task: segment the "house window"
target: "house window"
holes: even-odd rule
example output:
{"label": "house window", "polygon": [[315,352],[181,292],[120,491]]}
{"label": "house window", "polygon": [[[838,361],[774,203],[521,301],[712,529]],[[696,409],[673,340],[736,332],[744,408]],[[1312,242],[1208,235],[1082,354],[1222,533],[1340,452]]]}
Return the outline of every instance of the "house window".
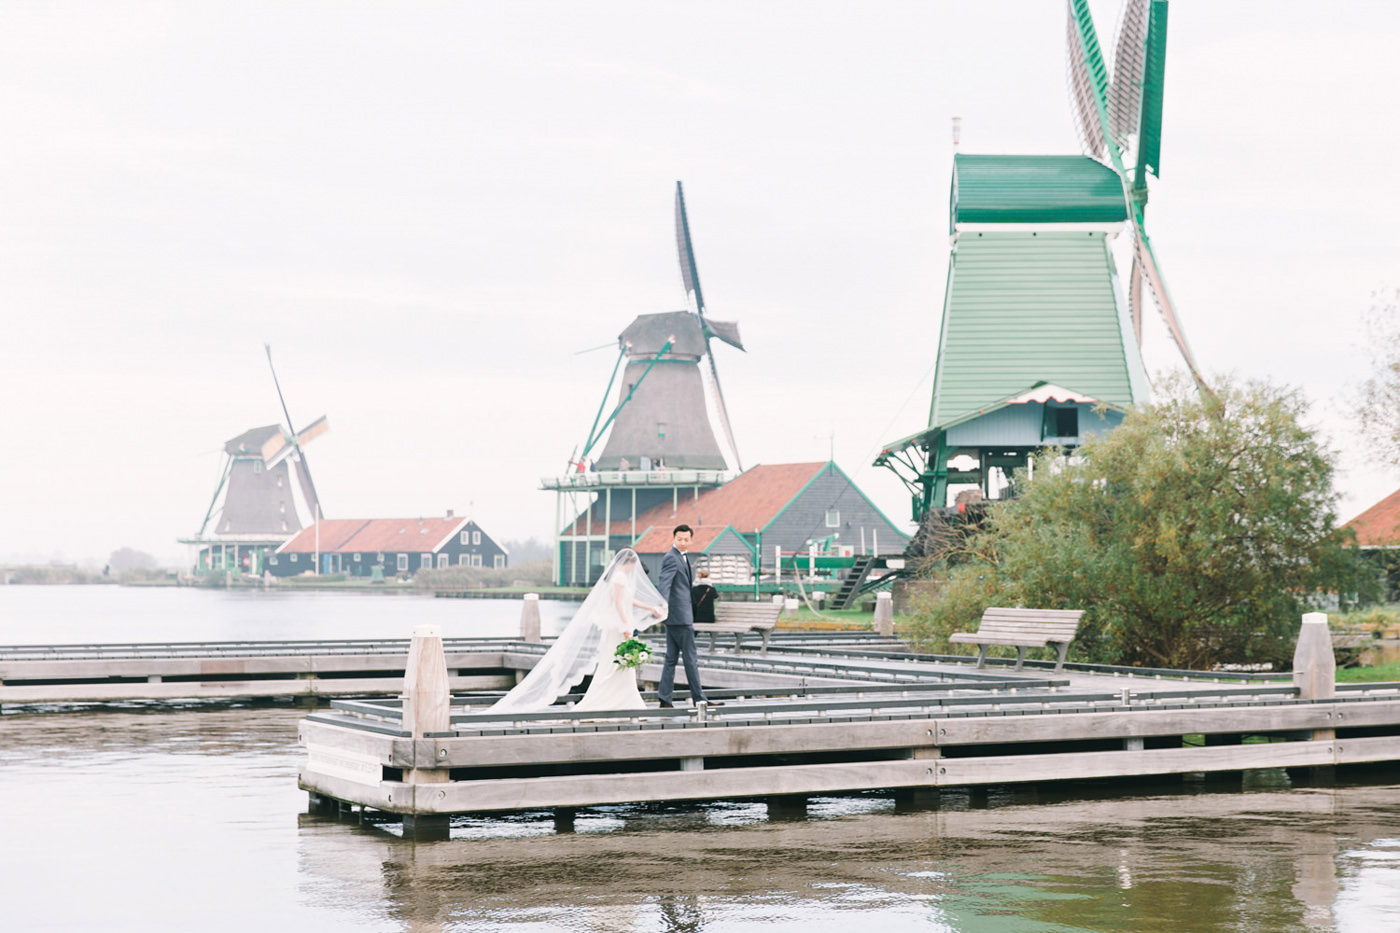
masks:
{"label": "house window", "polygon": [[1047,405],[1044,410],[1043,438],[1062,438],[1077,437],[1079,433],[1079,408],[1074,406],[1058,407]]}
{"label": "house window", "polygon": [[459,566],[470,566],[470,555],[464,553],[459,555]]}
{"label": "house window", "polygon": [[409,559],[407,553],[401,553],[397,555],[397,570],[401,572],[407,571]]}
{"label": "house window", "polygon": [[494,561],[493,565],[495,569],[502,569],[506,566],[505,559],[505,555],[499,554],[494,556]]}
{"label": "house window", "polygon": [[472,554],[472,567],[482,567],[482,559],[480,553]]}
{"label": "house window", "polygon": [[278,557],[274,555],[269,557],[269,565],[274,566],[278,565]]}
{"label": "house window", "polygon": [[828,509],[826,512],[825,526],[828,528],[840,528],[840,514],[838,509]]}
{"label": "house window", "polygon": [[292,553],[290,556],[290,562],[294,563],[298,562],[298,554]]}
{"label": "house window", "polygon": [[353,558],[353,562],[361,562],[361,553],[354,553]]}
{"label": "house window", "polygon": [[428,553],[425,553],[420,555],[420,569],[431,569],[432,565],[432,554]]}
{"label": "house window", "polygon": [[473,536],[472,545],[481,545],[481,535],[480,531],[474,531],[472,535]]}
{"label": "house window", "polygon": [[377,552],[377,563],[383,566],[385,559],[384,552]]}
{"label": "house window", "polygon": [[470,544],[470,532],[463,530],[460,535],[460,543],[465,546]]}
{"label": "house window", "polygon": [[439,569],[444,569],[449,566],[450,556],[446,554],[439,554],[437,560],[437,565]]}

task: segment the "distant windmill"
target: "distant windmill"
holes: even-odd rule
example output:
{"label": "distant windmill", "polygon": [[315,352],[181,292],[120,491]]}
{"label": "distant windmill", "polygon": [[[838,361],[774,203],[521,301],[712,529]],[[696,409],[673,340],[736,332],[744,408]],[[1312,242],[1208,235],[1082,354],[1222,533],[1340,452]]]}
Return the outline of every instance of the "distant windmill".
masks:
{"label": "distant windmill", "polygon": [[[215,538],[243,536],[286,537],[301,529],[291,491],[288,463],[294,467],[307,511],[313,522],[323,516],[303,447],[329,429],[324,415],[296,433],[290,430],[291,422],[274,369],[274,382],[287,424],[286,428],[275,424],[251,429],[225,443],[226,461],[197,539],[203,539],[210,530]],[[271,367],[270,347],[266,347],[268,358]]]}
{"label": "distant windmill", "polygon": [[711,346],[712,337],[743,350],[737,323],[716,321],[707,318],[686,215],[681,182],[677,182],[675,209],[676,232],[683,282],[688,296],[694,293],[695,310],[640,315],[619,335],[619,364],[627,360],[617,404],[605,421],[601,409],[580,455],[585,457],[611,425],[606,445],[597,460],[600,469],[617,470],[624,459],[635,469],[647,461],[663,460],[667,468],[722,470],[727,467],[708,416],[700,360],[708,357],[710,386],[715,411],[737,468],[742,470]]}
{"label": "distant windmill", "polygon": [[[1161,126],[1168,11],[1167,0],[1128,0],[1124,2],[1111,77],[1101,52],[1087,0],[1068,0],[1068,61],[1071,89],[1081,138],[1087,153],[1100,161],[1107,161],[1120,177],[1129,203],[1134,241],[1134,256],[1130,277],[1129,298],[1132,323],[1139,346],[1142,341],[1142,284],[1145,275],[1158,309],[1177,348],[1201,390],[1211,393],[1195,362],[1144,225],[1145,208],[1148,198],[1147,174],[1160,177]],[[1134,167],[1130,173],[1124,165],[1131,159]]]}

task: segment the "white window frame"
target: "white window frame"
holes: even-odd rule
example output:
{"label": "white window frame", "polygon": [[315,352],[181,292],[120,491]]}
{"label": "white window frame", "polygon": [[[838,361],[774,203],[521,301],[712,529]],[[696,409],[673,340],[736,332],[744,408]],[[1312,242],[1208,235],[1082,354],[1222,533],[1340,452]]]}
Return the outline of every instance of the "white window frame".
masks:
{"label": "white window frame", "polygon": [[838,528],[841,526],[839,509],[832,508],[827,510],[826,509],[825,527],[830,528]]}
{"label": "white window frame", "polygon": [[422,553],[420,556],[420,569],[432,569],[433,564],[432,559],[432,553]]}
{"label": "white window frame", "polygon": [[397,556],[397,570],[400,572],[407,572],[409,560],[407,553],[399,553]]}
{"label": "white window frame", "polygon": [[458,566],[470,566],[470,555],[466,553],[459,554]]}
{"label": "white window frame", "polygon": [[472,557],[472,567],[482,567],[482,555],[479,553],[475,553],[471,555]]}
{"label": "white window frame", "polygon": [[275,555],[271,555],[269,558],[269,565],[274,566],[278,565],[278,557]]}
{"label": "white window frame", "polygon": [[472,536],[473,537],[472,544],[480,546],[481,542],[481,533],[478,529],[478,531],[473,531]]}
{"label": "white window frame", "polygon": [[450,555],[443,553],[437,554],[437,565],[438,569],[445,569],[450,566]]}
{"label": "white window frame", "polygon": [[299,555],[296,553],[290,553],[290,561],[297,564]]}
{"label": "white window frame", "polygon": [[357,563],[361,561],[361,553],[356,552],[353,556],[353,561]]}
{"label": "white window frame", "polygon": [[460,534],[460,545],[466,546],[470,544],[470,531],[464,530]]}
{"label": "white window frame", "polygon": [[504,569],[506,565],[505,560],[505,554],[496,554],[493,559],[493,565],[494,569]]}

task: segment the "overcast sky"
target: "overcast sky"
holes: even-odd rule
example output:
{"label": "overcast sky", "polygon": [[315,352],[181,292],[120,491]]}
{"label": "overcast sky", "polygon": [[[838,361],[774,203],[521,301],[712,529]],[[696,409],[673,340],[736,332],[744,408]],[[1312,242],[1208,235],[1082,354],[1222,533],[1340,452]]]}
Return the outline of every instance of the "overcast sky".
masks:
{"label": "overcast sky", "polygon": [[[6,443],[0,474],[0,559],[100,559],[125,544],[182,562],[177,537],[197,531],[218,477],[224,440],[281,417],[261,345],[271,341],[288,403],[299,426],[326,413],[332,429],[307,450],[328,518],[468,513],[499,538],[549,537],[555,505],[537,479],[560,472],[596,412],[616,354],[575,352],[612,341],[635,315],[685,307],[672,232],[672,189],[683,179],[709,312],[740,323],[748,353],[718,345],[718,363],[744,464],[825,459],[832,434],[837,462],[898,522],[908,519],[908,497],[888,472],[867,466],[881,443],[926,427],[946,268],[951,116],[962,116],[964,152],[1066,153],[1079,151],[1064,80],[1063,2],[669,3],[200,3],[167,3],[6,3],[0,9],[0,387]],[[1343,518],[1392,490],[1400,477],[1371,465],[1344,420],[1348,388],[1364,372],[1360,322],[1377,290],[1399,288],[1400,3],[1176,2],[1171,9],[1160,182],[1154,185],[1147,223],[1192,345],[1204,369],[1302,386],[1342,454]],[[1159,324],[1145,347],[1150,370],[1174,363]],[[1112,39],[1118,2],[1094,3],[1102,42]]]}

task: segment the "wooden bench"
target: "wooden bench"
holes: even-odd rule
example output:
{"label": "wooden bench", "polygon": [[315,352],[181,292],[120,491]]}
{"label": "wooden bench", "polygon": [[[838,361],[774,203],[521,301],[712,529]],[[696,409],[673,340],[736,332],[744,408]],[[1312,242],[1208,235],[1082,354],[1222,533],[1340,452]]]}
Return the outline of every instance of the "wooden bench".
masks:
{"label": "wooden bench", "polygon": [[766,654],[772,633],[776,626],[782,607],[770,602],[751,602],[719,601],[715,608],[716,621],[712,623],[694,623],[696,635],[709,634],[709,651],[715,650],[717,636],[721,634],[734,634],[736,651],[742,647],[742,639],[748,633],[758,633],[762,639],[762,653]]}
{"label": "wooden bench", "polygon": [[957,633],[950,636],[950,642],[979,645],[978,669],[984,666],[988,648],[992,645],[1015,647],[1018,651],[1014,670],[1021,671],[1026,648],[1053,646],[1057,648],[1058,656],[1054,670],[1058,672],[1062,669],[1068,647],[1075,635],[1084,610],[1057,610],[1006,608],[987,608],[983,614],[977,633]]}

